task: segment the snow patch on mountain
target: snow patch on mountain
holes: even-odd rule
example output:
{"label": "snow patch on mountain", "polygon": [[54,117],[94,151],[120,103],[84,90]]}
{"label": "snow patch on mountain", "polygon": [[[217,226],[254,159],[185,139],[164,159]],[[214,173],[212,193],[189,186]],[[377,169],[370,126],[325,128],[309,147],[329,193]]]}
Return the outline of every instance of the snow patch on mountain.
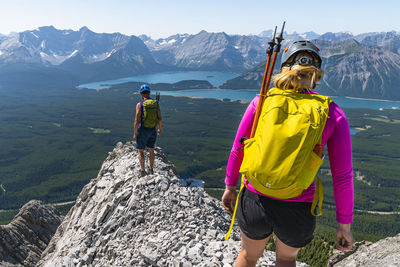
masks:
{"label": "snow patch on mountain", "polygon": [[39,37],[33,32],[30,33],[36,38],[39,39]]}
{"label": "snow patch on mountain", "polygon": [[47,62],[51,64],[52,65],[59,65],[65,61],[66,60],[74,56],[78,53],[79,53],[79,50],[75,50],[69,54],[65,55],[61,55],[57,54],[52,51],[48,51],[50,52],[50,54],[44,53],[46,52],[41,52],[39,53],[41,58],[43,62]]}
{"label": "snow patch on mountain", "polygon": [[75,55],[79,52],[78,50],[74,50],[69,57],[71,57]]}
{"label": "snow patch on mountain", "polygon": [[102,61],[108,58],[116,52],[118,51],[115,49],[111,50],[111,51],[99,54],[95,54],[85,57],[84,62],[88,64],[92,64],[93,63]]}
{"label": "snow patch on mountain", "polygon": [[168,44],[172,44],[176,42],[176,41],[177,40],[173,39],[169,41],[165,40],[163,40],[158,44],[161,46]]}

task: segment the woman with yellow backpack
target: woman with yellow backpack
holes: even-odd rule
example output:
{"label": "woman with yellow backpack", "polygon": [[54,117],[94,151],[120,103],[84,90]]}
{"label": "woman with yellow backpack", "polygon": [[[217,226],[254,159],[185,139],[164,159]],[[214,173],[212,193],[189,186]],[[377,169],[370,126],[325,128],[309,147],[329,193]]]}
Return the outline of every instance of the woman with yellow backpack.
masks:
{"label": "woman with yellow backpack", "polygon": [[353,175],[350,130],[347,119],[343,111],[328,97],[320,95],[313,90],[322,76],[321,65],[322,61],[317,47],[309,41],[296,41],[282,52],[281,72],[273,77],[276,88],[270,89],[265,100],[254,136],[244,141],[250,135],[255,117],[255,112],[259,97],[258,95],[251,101],[240,123],[229,158],[225,181],[226,187],[222,200],[223,207],[233,214],[237,196],[236,187],[241,172],[243,187],[238,198],[236,217],[241,231],[242,244],[240,253],[234,266],[255,266],[257,261],[262,254],[273,232],[276,238],[276,266],[295,266],[298,250],[312,241],[315,227],[314,211],[319,196],[322,201],[322,184],[315,186],[314,179],[320,165],[323,147],[327,145],[331,168],[338,226],[337,231],[338,250],[349,250],[354,242],[350,227],[353,220]]}

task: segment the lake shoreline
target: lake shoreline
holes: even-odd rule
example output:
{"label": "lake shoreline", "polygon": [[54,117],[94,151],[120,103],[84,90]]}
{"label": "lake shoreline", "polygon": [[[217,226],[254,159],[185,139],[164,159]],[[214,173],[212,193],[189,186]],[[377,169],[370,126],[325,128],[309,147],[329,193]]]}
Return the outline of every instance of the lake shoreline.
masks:
{"label": "lake shoreline", "polygon": [[[220,100],[241,101],[248,102],[253,100],[258,93],[257,91],[253,90],[246,89],[242,90],[218,89],[190,89],[186,90],[166,91],[160,91],[161,95],[178,96],[183,96],[201,98],[206,98]],[[373,100],[369,99],[357,98],[341,96],[331,96],[332,100],[341,108],[349,109],[350,108],[354,108],[358,109],[361,108],[378,110],[383,109],[400,109],[400,101],[381,100],[379,99]]]}

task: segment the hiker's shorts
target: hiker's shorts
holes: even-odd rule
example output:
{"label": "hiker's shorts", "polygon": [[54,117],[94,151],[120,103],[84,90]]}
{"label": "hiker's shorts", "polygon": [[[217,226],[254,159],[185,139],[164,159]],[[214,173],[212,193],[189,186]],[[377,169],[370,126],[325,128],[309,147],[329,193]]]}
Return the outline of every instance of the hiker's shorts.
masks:
{"label": "hiker's shorts", "polygon": [[284,243],[289,246],[296,248],[300,248],[308,244],[312,240],[316,222],[315,217],[310,213],[311,203],[303,202],[294,202],[282,201],[259,195],[248,190],[244,187],[240,193],[237,211],[237,221],[242,232],[251,239],[256,240],[261,240],[266,238],[273,233]]}
{"label": "hiker's shorts", "polygon": [[148,128],[142,127],[138,129],[138,132],[136,146],[137,149],[145,149],[146,147],[150,148],[154,148],[157,136],[156,130],[155,126],[154,128]]}

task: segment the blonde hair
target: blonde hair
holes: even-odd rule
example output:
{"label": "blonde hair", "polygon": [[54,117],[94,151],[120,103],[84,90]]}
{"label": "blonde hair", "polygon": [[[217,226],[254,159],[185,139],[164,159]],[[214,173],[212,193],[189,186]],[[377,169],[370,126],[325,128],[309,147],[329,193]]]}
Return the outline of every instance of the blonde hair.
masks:
{"label": "blonde hair", "polygon": [[[276,87],[280,89],[287,90],[294,90],[297,92],[303,92],[305,88],[307,90],[315,88],[317,84],[321,79],[323,72],[318,68],[312,65],[308,66],[304,66],[296,64],[290,67],[285,67],[287,66],[282,67],[281,72],[273,76],[272,78]],[[303,86],[300,80],[304,77],[308,77],[310,81],[308,89]]]}

